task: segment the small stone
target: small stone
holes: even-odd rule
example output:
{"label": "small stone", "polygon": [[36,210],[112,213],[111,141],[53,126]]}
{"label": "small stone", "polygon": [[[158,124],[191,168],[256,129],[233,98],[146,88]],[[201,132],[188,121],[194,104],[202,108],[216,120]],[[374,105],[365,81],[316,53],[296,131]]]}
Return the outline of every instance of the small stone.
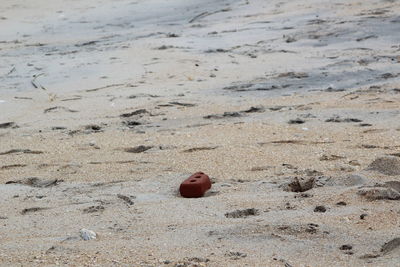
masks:
{"label": "small stone", "polygon": [[87,125],[85,126],[85,130],[86,130],[94,132],[98,132],[102,130],[102,127],[98,125],[94,124],[89,124],[91,125]]}
{"label": "small stone", "polygon": [[347,244],[345,245],[340,246],[340,248],[338,249],[343,250],[351,250],[352,248],[352,246]]}
{"label": "small stone", "polygon": [[86,241],[90,240],[95,239],[97,238],[97,234],[93,231],[86,229],[82,228],[80,231],[80,235],[82,239]]}
{"label": "small stone", "polygon": [[317,206],[314,208],[314,212],[322,212],[322,213],[326,212],[326,208],[323,206]]}
{"label": "small stone", "polygon": [[367,215],[368,217],[368,214],[364,214],[366,213],[360,215],[360,217],[361,220],[364,220]]}
{"label": "small stone", "polygon": [[347,163],[350,165],[355,166],[360,166],[361,164],[356,160],[351,160]]}
{"label": "small stone", "polygon": [[298,41],[297,40],[297,39],[291,36],[288,36],[285,41],[287,42],[285,43],[290,43]]}
{"label": "small stone", "polygon": [[175,33],[169,33],[168,32],[167,37],[171,38],[175,38],[180,36],[179,35]]}
{"label": "small stone", "polygon": [[301,124],[305,123],[305,121],[299,118],[295,118],[297,119],[292,119],[288,121],[288,124]]}
{"label": "small stone", "polygon": [[302,178],[294,177],[291,182],[287,185],[287,191],[296,192],[304,192],[309,190],[313,188],[315,184],[315,179],[314,177],[310,177]]}

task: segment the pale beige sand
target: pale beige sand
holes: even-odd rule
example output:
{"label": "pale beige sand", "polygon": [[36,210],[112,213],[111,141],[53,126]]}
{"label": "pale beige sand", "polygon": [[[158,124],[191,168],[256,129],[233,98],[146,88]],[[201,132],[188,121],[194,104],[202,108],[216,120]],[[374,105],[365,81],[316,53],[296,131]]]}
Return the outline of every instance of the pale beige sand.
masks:
{"label": "pale beige sand", "polygon": [[[357,194],[360,186],[399,180],[399,175],[389,176],[366,168],[377,157],[399,154],[400,148],[400,35],[399,1],[221,1],[217,3],[196,1],[37,1],[31,3],[3,0],[0,17],[0,58],[0,123],[13,122],[18,126],[0,129],[0,220],[0,266],[363,266],[399,266],[400,248],[384,254],[376,254],[385,243],[400,236],[398,200],[367,200]],[[207,173],[215,184],[203,199],[183,199],[178,194],[179,183],[197,170]],[[305,177],[313,175],[322,185],[303,193],[286,192],[282,187],[294,177]],[[28,177],[63,180],[58,185],[44,188],[5,183]],[[258,215],[241,218],[226,218],[225,213],[248,208],[258,209]],[[78,236],[81,228],[93,230],[99,235],[96,240],[84,241]],[[141,145],[153,147],[141,153],[127,153],[125,149]],[[125,118],[119,115],[146,108],[146,113]],[[226,112],[237,112],[221,118],[203,118],[209,115],[221,115]],[[128,204],[117,195],[132,196],[133,205]],[[351,122],[326,122],[338,116]],[[328,210],[322,213],[312,211],[320,204]],[[244,112],[252,107],[263,107],[259,112]],[[127,127],[126,121],[141,122],[138,126]],[[288,124],[295,119],[305,120],[303,124]],[[352,250],[340,250],[341,245],[352,245]],[[45,208],[35,211],[23,210],[36,207]],[[375,252],[375,258],[362,257]],[[360,175],[357,182],[350,175]]]}

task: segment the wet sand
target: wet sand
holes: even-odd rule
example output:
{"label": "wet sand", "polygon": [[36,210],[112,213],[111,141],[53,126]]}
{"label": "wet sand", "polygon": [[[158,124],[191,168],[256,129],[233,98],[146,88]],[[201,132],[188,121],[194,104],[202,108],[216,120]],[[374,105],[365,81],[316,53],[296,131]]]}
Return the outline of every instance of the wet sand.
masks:
{"label": "wet sand", "polygon": [[[0,138],[0,214],[1,266],[369,266],[397,266],[400,255],[399,201],[400,195],[400,6],[398,1],[163,1],[159,0],[119,1],[41,1],[33,3],[4,0],[0,12]],[[178,189],[181,182],[197,171],[204,171],[213,181],[212,189],[202,198],[186,199],[179,196]],[[82,227],[97,233],[97,239],[85,241],[79,236]]]}

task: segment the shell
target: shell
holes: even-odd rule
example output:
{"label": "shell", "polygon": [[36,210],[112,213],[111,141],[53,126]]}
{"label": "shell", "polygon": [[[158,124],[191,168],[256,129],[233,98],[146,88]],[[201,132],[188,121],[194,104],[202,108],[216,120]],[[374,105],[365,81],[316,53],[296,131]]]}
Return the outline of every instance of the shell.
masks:
{"label": "shell", "polygon": [[93,231],[86,229],[85,230],[84,228],[80,230],[80,235],[82,239],[86,241],[90,240],[95,239],[97,238],[97,234]]}

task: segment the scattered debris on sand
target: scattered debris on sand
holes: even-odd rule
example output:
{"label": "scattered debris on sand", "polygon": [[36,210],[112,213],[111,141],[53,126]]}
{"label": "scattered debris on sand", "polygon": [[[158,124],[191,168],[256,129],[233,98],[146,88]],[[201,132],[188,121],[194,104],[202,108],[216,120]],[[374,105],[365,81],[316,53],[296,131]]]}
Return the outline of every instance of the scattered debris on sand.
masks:
{"label": "scattered debris on sand", "polygon": [[21,214],[24,215],[29,213],[33,213],[39,211],[45,210],[49,208],[37,207],[33,207],[31,208],[26,208],[21,211]]}
{"label": "scattered debris on sand", "polygon": [[18,180],[11,180],[6,182],[5,184],[14,184],[29,185],[27,186],[42,188],[47,187],[54,186],[62,182],[62,180],[56,179],[51,179],[45,180],[47,179],[41,179],[37,177],[30,177],[26,178]]}
{"label": "scattered debris on sand", "polygon": [[0,45],[0,204],[1,239],[0,266],[163,266],[167,267],[284,266],[398,266],[400,254],[399,202],[400,198],[400,85],[399,0],[359,1],[218,0],[163,1],[155,0],[101,0],[67,1],[67,5],[58,5],[51,1],[2,0],[0,11],[1,34]]}
{"label": "scattered debris on sand", "polygon": [[249,208],[251,209],[238,210],[231,212],[225,213],[225,217],[230,218],[244,218],[250,216],[255,216],[259,214],[259,212],[258,210],[254,208]]}
{"label": "scattered debris on sand", "polygon": [[293,177],[289,183],[285,186],[285,190],[292,192],[303,192],[307,191],[311,189],[315,186],[315,178],[313,177]]}
{"label": "scattered debris on sand", "polygon": [[124,149],[125,152],[132,153],[141,153],[153,148],[153,146],[139,145],[139,146],[127,148]]}
{"label": "scattered debris on sand", "polygon": [[132,196],[128,196],[120,194],[117,194],[117,197],[122,200],[127,204],[129,205],[133,205],[135,203],[131,200],[136,197]]}

